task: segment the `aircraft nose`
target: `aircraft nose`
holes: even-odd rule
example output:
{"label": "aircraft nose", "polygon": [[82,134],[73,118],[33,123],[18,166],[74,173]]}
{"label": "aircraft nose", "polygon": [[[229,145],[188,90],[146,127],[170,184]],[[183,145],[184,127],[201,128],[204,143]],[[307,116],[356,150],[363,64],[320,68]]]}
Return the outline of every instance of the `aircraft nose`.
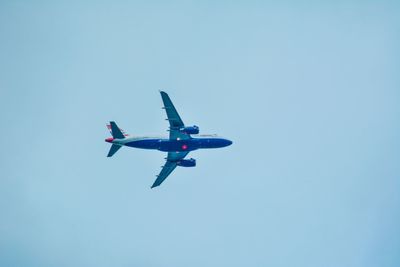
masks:
{"label": "aircraft nose", "polygon": [[233,142],[227,139],[224,139],[223,142],[223,146],[230,146]]}
{"label": "aircraft nose", "polygon": [[115,138],[110,137],[108,138],[107,139],[106,137],[105,142],[107,142],[111,143],[114,139]]}

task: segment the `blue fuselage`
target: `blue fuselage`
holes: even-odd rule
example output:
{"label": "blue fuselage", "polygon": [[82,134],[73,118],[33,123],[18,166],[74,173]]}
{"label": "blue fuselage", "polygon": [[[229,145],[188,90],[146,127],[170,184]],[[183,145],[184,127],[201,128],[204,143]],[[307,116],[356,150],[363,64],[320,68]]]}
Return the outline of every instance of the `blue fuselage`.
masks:
{"label": "blue fuselage", "polygon": [[124,145],[137,148],[159,150],[165,152],[176,152],[191,151],[199,149],[204,149],[219,148],[228,146],[232,144],[232,141],[226,139],[220,138],[193,138],[185,140],[174,140],[154,138],[145,138],[143,139],[135,140],[127,142]]}

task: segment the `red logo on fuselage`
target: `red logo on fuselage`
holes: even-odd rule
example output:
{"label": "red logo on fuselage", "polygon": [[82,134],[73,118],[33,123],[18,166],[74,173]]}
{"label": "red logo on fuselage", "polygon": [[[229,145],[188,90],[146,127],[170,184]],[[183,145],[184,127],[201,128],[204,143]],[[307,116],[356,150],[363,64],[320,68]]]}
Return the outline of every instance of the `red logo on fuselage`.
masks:
{"label": "red logo on fuselage", "polygon": [[189,147],[185,144],[183,144],[182,147],[183,150],[185,150]]}

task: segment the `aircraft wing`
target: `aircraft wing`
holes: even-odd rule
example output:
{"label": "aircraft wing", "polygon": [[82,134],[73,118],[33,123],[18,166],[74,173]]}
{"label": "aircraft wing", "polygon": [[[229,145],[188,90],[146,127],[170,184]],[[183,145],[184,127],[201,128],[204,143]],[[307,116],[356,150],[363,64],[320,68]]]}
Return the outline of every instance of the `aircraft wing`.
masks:
{"label": "aircraft wing", "polygon": [[166,164],[163,167],[160,173],[157,177],[157,178],[151,187],[152,188],[159,186],[174,170],[177,166],[177,162],[185,157],[186,157],[189,152],[169,152],[167,158]]}
{"label": "aircraft wing", "polygon": [[180,129],[186,126],[184,124],[173,104],[167,93],[160,91],[161,96],[164,104],[164,107],[163,107],[166,111],[167,115],[170,126],[169,130],[170,132],[170,139],[178,139],[185,140],[190,139],[190,136],[186,134],[181,132]]}

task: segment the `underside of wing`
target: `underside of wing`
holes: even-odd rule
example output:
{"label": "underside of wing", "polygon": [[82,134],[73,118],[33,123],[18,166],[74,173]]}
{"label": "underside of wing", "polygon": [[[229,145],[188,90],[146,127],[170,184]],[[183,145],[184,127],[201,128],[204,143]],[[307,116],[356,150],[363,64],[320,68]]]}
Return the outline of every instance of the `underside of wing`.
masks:
{"label": "underside of wing", "polygon": [[178,161],[186,157],[189,152],[169,152],[167,158],[166,164],[163,167],[160,173],[157,177],[151,188],[153,188],[159,186],[174,170],[177,167]]}
{"label": "underside of wing", "polygon": [[152,188],[159,186],[174,170],[177,166],[177,163],[172,161],[167,161],[165,165],[163,167],[160,173],[157,177],[157,178],[151,187]]}
{"label": "underside of wing", "polygon": [[190,139],[190,136],[180,131],[181,128],[185,127],[183,122],[180,116],[167,93],[166,93],[162,91],[160,92],[163,102],[165,111],[166,109],[167,119],[169,121],[170,127],[169,129],[170,133],[170,139],[182,139],[180,140]]}
{"label": "underside of wing", "polygon": [[159,93],[161,94],[164,105],[164,108],[166,111],[169,123],[171,128],[177,128],[184,127],[184,124],[178,113],[173,104],[167,93],[166,93],[162,91]]}

